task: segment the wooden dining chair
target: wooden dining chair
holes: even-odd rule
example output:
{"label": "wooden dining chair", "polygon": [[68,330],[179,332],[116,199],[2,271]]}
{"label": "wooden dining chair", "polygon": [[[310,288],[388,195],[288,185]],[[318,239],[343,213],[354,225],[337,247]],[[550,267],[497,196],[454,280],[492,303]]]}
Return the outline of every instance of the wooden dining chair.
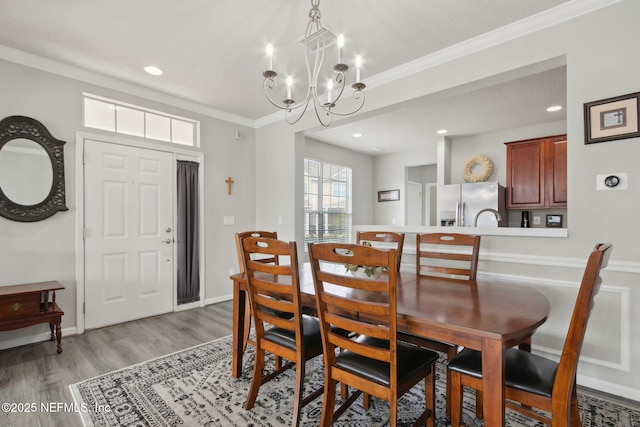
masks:
{"label": "wooden dining chair", "polygon": [[[581,426],[577,399],[576,380],[577,366],[589,316],[601,283],[600,270],[606,267],[611,250],[612,245],[599,243],[595,247],[588,259],[573,311],[559,363],[538,355],[515,348],[506,351],[505,390],[505,406],[520,412],[529,417],[553,427],[566,426]],[[482,391],[482,377],[481,352],[465,349],[450,361],[448,368],[452,383],[451,401],[452,405],[451,421],[453,427],[461,426],[463,385]],[[532,411],[532,407],[547,412],[548,417],[539,411]],[[476,406],[483,404],[476,400]]]}
{"label": "wooden dining chair", "polygon": [[[453,233],[430,233],[416,235],[416,274],[421,275],[443,276],[475,282],[476,278],[481,236]],[[446,354],[447,360],[451,360],[457,353],[458,349],[456,344],[437,341],[401,332],[398,339],[426,348],[438,351]],[[450,393],[451,381],[447,374],[446,385],[446,412],[448,416],[451,411]]]}
{"label": "wooden dining chair", "polygon": [[[277,232],[261,231],[246,231],[246,232],[235,233],[235,238],[239,268],[239,273],[245,273],[241,240],[247,237],[260,237],[276,239],[278,238]],[[245,311],[245,334],[243,338],[243,351],[245,351],[247,344],[255,345],[255,341],[250,339],[251,321],[252,316],[247,294],[247,304],[250,308]],[[261,256],[255,260],[264,263],[280,264],[278,257],[270,256]],[[279,357],[275,358],[276,369],[281,366],[281,361]],[[283,312],[284,317],[289,315]]]}
{"label": "wooden dining chair", "polygon": [[[356,244],[363,244],[369,242],[384,242],[395,243],[397,267],[397,271],[400,271],[405,234],[401,233],[378,231],[365,231],[361,232],[357,232],[356,239]],[[375,247],[375,243],[371,246]]]}
{"label": "wooden dining chair", "polygon": [[[290,368],[296,365],[296,378],[292,426],[298,426],[302,408],[321,394],[323,387],[304,397],[305,362],[323,353],[318,318],[302,314],[296,243],[261,237],[247,237],[240,240],[247,277],[248,292],[255,324],[255,353],[253,375],[245,407],[250,410],[254,405],[261,385],[271,380]],[[268,374],[263,375],[266,351],[289,361],[285,365]],[[289,265],[265,263],[253,258],[253,254],[263,257],[271,256],[279,258],[285,256],[289,258]],[[265,328],[265,324],[273,325],[269,328]],[[290,316],[282,316],[284,312]]]}
{"label": "wooden dining chair", "polygon": [[416,235],[416,274],[433,275],[476,281],[481,236],[470,235],[455,233],[430,233]]}
{"label": "wooden dining chair", "polygon": [[[309,244],[308,249],[315,289],[316,301],[324,349],[325,389],[320,426],[330,426],[362,393],[388,401],[390,408],[390,426],[397,426],[397,399],[424,378],[426,408],[416,423],[433,426],[435,422],[435,382],[434,365],[438,357],[438,353],[397,341],[396,250],[383,250],[356,244],[323,243]],[[377,279],[360,278],[344,273],[343,264],[353,264],[388,268],[388,272]],[[356,389],[335,412],[336,388],[338,381]],[[350,335],[332,333],[332,329],[352,331]]]}
{"label": "wooden dining chair", "polygon": [[[277,232],[263,231],[246,231],[244,232],[236,233],[235,236],[236,246],[239,265],[239,272],[244,274],[244,266],[242,261],[243,257],[242,248],[240,244],[241,239],[248,237],[262,237],[267,238],[278,239]],[[278,260],[277,257],[263,257],[257,260],[260,262],[269,263],[273,263],[278,264]]]}

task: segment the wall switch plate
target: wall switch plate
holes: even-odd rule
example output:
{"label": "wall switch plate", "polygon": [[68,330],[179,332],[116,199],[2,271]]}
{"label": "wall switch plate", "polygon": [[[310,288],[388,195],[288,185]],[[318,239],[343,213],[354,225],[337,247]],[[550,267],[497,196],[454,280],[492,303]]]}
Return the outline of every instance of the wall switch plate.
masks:
{"label": "wall switch plate", "polygon": [[233,216],[224,216],[223,219],[223,224],[226,225],[234,225],[235,223],[235,217]]}
{"label": "wall switch plate", "polygon": [[[609,190],[626,190],[628,187],[628,174],[621,172],[619,173],[612,173],[596,174],[596,191]],[[617,184],[611,186],[612,179],[613,177],[617,178]]]}
{"label": "wall switch plate", "polygon": [[533,216],[533,224],[536,225],[540,225],[540,216]]}
{"label": "wall switch plate", "polygon": [[282,225],[283,223],[283,218],[282,216],[278,216],[277,219],[278,225]]}

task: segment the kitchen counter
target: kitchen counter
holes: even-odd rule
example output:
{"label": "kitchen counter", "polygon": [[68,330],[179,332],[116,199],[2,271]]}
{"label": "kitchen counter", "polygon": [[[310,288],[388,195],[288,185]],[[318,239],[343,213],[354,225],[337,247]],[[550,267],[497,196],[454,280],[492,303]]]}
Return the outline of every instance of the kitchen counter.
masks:
{"label": "kitchen counter", "polygon": [[444,232],[492,236],[519,237],[539,237],[562,238],[568,237],[568,228],[531,228],[509,227],[452,227],[430,226],[401,226],[393,225],[389,226],[385,225],[353,225],[354,234],[358,231],[385,231],[403,233],[435,233]]}

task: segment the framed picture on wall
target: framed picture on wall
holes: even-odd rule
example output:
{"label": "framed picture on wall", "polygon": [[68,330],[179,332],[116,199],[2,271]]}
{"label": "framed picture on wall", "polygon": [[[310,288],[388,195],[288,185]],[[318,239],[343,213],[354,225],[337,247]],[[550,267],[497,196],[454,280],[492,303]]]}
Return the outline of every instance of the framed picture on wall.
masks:
{"label": "framed picture on wall", "polygon": [[556,215],[546,215],[546,227],[555,228],[562,228],[562,222],[563,216],[558,214]]}
{"label": "framed picture on wall", "polygon": [[378,191],[378,202],[395,201],[399,201],[400,199],[400,190],[398,189],[394,189],[396,190],[392,190]]}
{"label": "framed picture on wall", "polygon": [[585,127],[585,144],[589,144],[614,140],[636,137],[640,136],[640,92],[634,93],[587,103],[584,104]]}

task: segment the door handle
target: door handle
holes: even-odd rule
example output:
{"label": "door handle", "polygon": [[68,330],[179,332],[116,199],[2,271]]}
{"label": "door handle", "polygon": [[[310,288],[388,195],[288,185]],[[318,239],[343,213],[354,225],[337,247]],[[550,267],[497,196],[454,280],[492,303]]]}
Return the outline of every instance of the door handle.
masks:
{"label": "door handle", "polygon": [[168,238],[166,239],[161,241],[161,243],[169,244],[173,242],[175,240],[172,238]]}

